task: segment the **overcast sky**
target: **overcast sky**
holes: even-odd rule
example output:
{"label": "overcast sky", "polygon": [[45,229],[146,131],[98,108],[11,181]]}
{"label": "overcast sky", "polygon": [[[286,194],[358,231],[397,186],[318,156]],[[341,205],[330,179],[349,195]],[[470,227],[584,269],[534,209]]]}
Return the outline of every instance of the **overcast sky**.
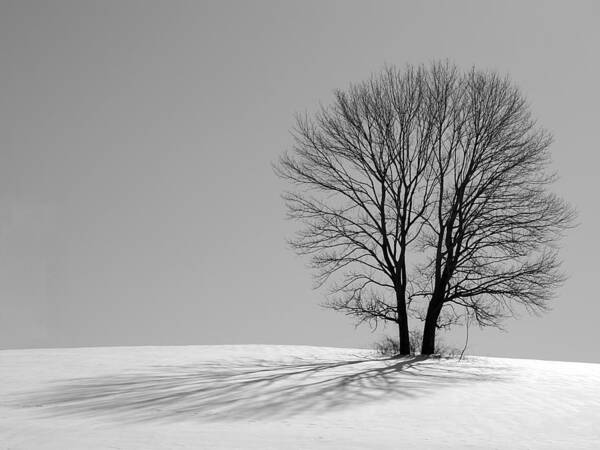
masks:
{"label": "overcast sky", "polygon": [[[525,93],[540,124],[555,134],[554,164],[561,177],[555,190],[578,207],[580,226],[563,241],[564,269],[571,275],[547,315],[505,322],[506,333],[490,330],[471,332],[470,352],[475,354],[600,362],[597,281],[600,271],[600,214],[598,204],[598,126],[600,98],[600,4],[596,2],[456,2],[244,1],[234,2],[0,1],[0,348],[107,345],[260,343],[368,347],[381,336],[365,327],[354,328],[351,318],[320,308],[323,293],[311,290],[312,280],[304,262],[285,246],[294,226],[286,220],[280,194],[285,185],[272,173],[271,162],[290,146],[294,112],[310,111],[332,99],[332,90],[366,78],[387,64],[425,63],[445,57],[465,68],[474,66],[508,73]],[[458,329],[445,339],[461,346],[465,330]]]}

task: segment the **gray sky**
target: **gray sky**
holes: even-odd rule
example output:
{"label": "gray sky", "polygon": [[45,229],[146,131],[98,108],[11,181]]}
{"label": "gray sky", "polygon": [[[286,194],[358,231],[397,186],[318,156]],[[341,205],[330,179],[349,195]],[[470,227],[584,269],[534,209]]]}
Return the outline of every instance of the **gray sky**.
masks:
{"label": "gray sky", "polygon": [[[322,293],[313,291],[309,270],[284,244],[295,226],[284,219],[284,207],[279,196],[285,185],[273,175],[270,163],[292,143],[289,133],[295,111],[314,111],[319,102],[329,102],[333,90],[364,79],[387,63],[401,65],[447,58],[468,69],[472,65],[508,73],[528,97],[539,123],[554,133],[553,158],[561,178],[555,189],[578,207],[580,226],[563,241],[564,268],[571,276],[547,315],[506,322],[506,334],[495,330],[472,331],[470,351],[475,354],[600,362],[598,316],[600,312],[595,279],[600,272],[600,216],[597,197],[598,167],[597,133],[600,99],[600,26],[600,2],[585,2],[396,2],[162,2],[0,1],[0,344],[0,348],[106,345],[260,343],[369,347],[379,336],[365,327],[355,329],[351,319],[319,307]],[[460,329],[445,338],[461,346],[465,331]]]}

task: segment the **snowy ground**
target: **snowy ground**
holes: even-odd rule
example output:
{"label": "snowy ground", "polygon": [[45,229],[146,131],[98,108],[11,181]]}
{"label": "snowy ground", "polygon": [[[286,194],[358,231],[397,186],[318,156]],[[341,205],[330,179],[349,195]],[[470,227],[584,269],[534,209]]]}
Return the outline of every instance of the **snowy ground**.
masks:
{"label": "snowy ground", "polygon": [[294,346],[188,346],[18,350],[0,351],[0,449],[283,449],[445,449],[600,449],[600,364],[592,364],[472,357],[462,361],[414,358],[400,359],[380,359],[372,351]]}

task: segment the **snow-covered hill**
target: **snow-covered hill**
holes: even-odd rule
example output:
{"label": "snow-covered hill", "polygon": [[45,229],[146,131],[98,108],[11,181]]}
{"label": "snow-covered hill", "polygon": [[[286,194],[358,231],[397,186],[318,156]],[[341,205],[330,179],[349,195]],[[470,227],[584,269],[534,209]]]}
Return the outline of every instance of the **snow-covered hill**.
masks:
{"label": "snow-covered hill", "polygon": [[284,449],[442,449],[600,449],[600,364],[592,364],[470,357],[463,361],[419,358],[381,359],[371,351],[314,347],[250,345],[244,346],[123,347],[0,351],[0,449]]}

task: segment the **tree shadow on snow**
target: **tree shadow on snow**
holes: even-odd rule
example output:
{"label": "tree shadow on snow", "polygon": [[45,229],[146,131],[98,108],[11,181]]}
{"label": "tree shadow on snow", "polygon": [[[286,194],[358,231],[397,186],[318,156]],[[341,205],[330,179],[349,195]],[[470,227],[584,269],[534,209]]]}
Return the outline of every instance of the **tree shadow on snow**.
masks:
{"label": "tree shadow on snow", "polygon": [[264,360],[204,361],[195,365],[173,366],[153,366],[141,372],[73,379],[55,383],[44,390],[18,394],[10,404],[17,407],[36,407],[41,415],[51,417],[66,415],[105,417],[128,422],[141,422],[155,420],[194,420],[209,421],[283,418],[301,414],[314,414],[380,400],[394,400],[432,394],[440,389],[459,384],[505,380],[510,374],[504,369],[471,363],[460,363],[423,357],[408,357],[397,359],[371,359],[359,358],[351,360],[315,361],[298,359],[285,363]]}

